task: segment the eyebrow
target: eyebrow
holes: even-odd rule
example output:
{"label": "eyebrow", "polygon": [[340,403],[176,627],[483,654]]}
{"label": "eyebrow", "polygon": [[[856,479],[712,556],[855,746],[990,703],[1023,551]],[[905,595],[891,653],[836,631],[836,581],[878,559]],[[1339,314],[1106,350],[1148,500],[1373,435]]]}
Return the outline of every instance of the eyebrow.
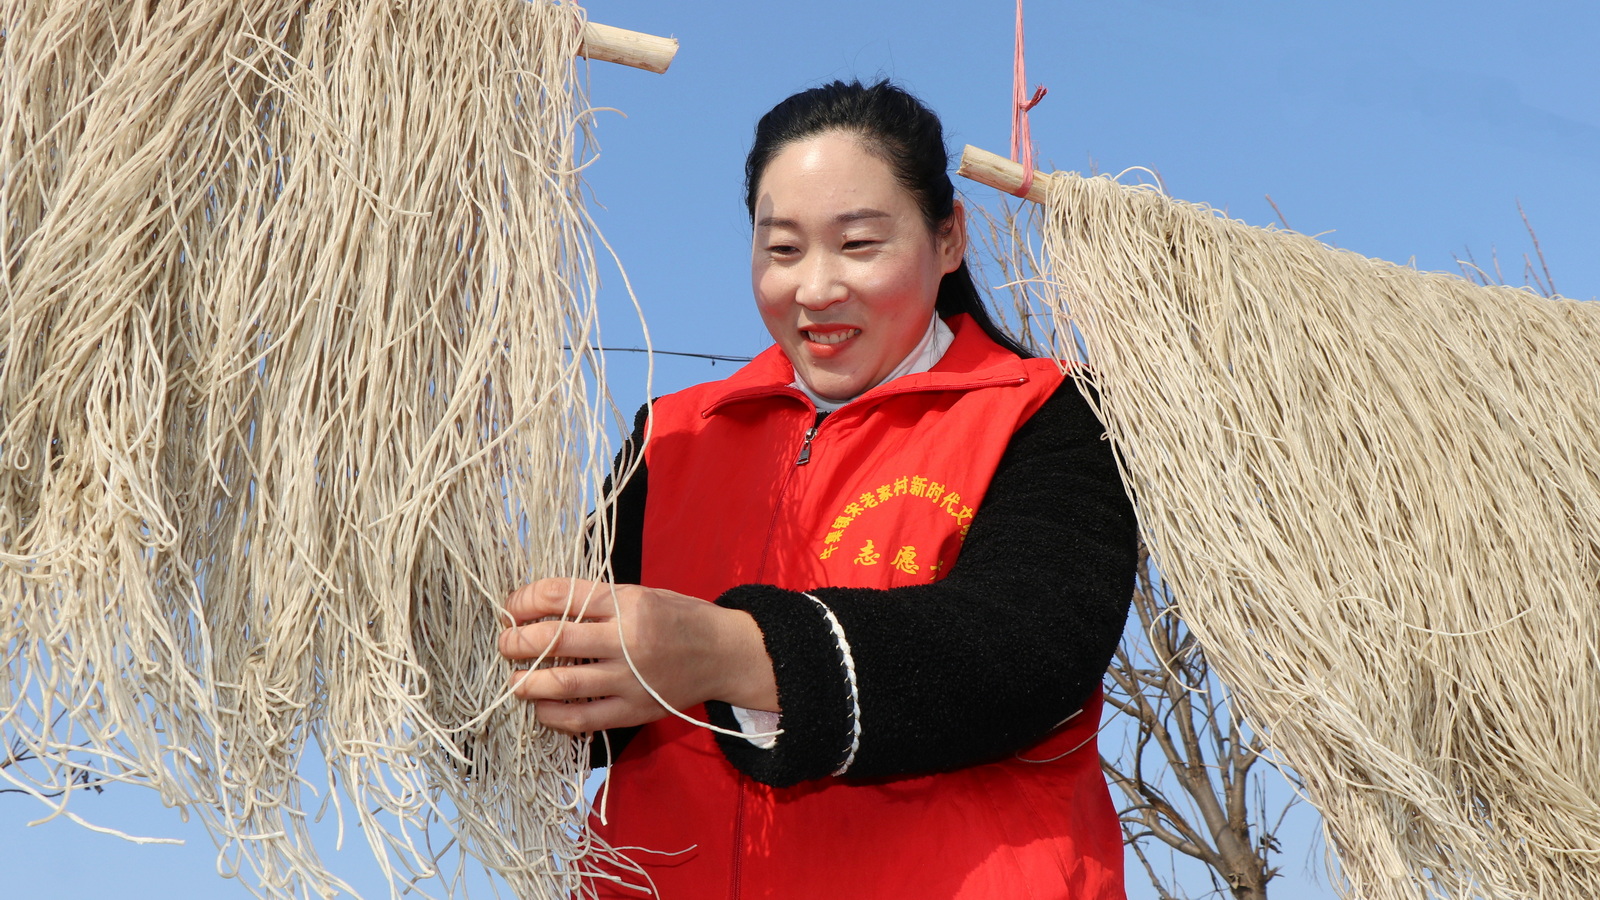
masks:
{"label": "eyebrow", "polygon": [[[891,217],[889,213],[871,208],[863,208],[845,212],[838,215],[833,220],[835,224],[846,224],[866,219]],[[759,219],[756,223],[757,227],[798,227],[798,222],[793,219],[769,216]]]}

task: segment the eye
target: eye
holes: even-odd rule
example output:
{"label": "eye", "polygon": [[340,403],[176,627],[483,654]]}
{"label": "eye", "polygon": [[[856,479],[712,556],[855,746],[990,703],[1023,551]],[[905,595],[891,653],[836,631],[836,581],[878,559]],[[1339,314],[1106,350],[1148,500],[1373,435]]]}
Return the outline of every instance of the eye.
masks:
{"label": "eye", "polygon": [[766,249],[768,253],[772,255],[781,257],[794,255],[798,253],[798,248],[792,245],[778,243],[769,245]]}
{"label": "eye", "polygon": [[852,239],[846,241],[842,244],[845,251],[867,249],[879,243],[878,241],[869,239]]}

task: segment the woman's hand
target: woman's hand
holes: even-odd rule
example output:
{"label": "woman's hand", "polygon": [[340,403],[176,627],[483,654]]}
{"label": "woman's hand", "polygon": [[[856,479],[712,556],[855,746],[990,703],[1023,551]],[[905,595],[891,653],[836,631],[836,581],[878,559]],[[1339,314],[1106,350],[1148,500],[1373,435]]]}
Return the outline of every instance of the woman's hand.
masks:
{"label": "woman's hand", "polygon": [[536,718],[547,726],[567,733],[582,733],[646,723],[667,716],[666,710],[643,688],[622,656],[622,640],[637,671],[666,702],[681,711],[712,698],[752,709],[777,710],[775,680],[760,632],[752,616],[674,592],[633,585],[615,585],[564,578],[546,578],[518,589],[509,596],[505,608],[514,625],[499,636],[498,651],[512,662],[537,659],[542,656],[581,663],[512,673],[515,694],[534,703]]}

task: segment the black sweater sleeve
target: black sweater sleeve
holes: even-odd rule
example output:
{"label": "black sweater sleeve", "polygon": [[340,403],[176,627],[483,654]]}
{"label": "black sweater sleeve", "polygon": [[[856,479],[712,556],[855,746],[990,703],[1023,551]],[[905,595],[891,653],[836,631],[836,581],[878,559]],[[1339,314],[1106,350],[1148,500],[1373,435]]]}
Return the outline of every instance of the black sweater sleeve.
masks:
{"label": "black sweater sleeve", "polygon": [[[609,519],[599,524],[604,528],[598,535],[611,540],[610,557],[612,582],[620,584],[636,584],[640,582],[642,566],[642,546],[648,474],[641,456],[650,404],[644,404],[637,411],[632,432],[617,453],[611,473],[604,482],[601,496],[614,499]],[[606,767],[639,730],[638,726],[615,729],[596,735],[591,747],[591,767]],[[618,485],[617,478],[636,464],[633,474]],[[598,532],[590,531],[592,540]]]}
{"label": "black sweater sleeve", "polygon": [[[1082,706],[1098,685],[1121,635],[1134,585],[1137,545],[1136,520],[1100,422],[1070,379],[1018,430],[1006,448],[955,565],[941,582],[888,589],[820,588],[811,592],[832,614],[843,634],[842,642],[821,606],[803,594],[766,585],[743,585],[725,592],[716,603],[752,613],[761,628],[776,676],[783,733],[772,750],[719,734],[718,742],[731,763],[757,781],[780,787],[835,773],[849,756],[855,727],[858,743],[846,777],[870,778],[944,771],[1005,757],[1041,738]],[[855,721],[844,663],[846,645],[854,668],[860,717]],[[737,728],[730,706],[716,702],[707,704],[713,723]]]}
{"label": "black sweater sleeve", "polygon": [[[636,412],[632,433],[624,442],[615,458],[611,474],[605,479],[601,496],[610,497],[615,495],[611,532],[613,536],[610,558],[613,582],[620,584],[638,584],[641,577],[643,537],[648,474],[641,456],[649,410],[647,403]],[[637,467],[631,476],[618,488],[614,480],[637,462]]]}

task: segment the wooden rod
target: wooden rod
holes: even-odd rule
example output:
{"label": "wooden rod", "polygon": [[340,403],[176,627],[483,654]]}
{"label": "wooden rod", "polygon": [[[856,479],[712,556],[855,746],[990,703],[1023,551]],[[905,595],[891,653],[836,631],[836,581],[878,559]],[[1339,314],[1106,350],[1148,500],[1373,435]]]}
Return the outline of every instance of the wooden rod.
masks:
{"label": "wooden rod", "polygon": [[670,65],[680,44],[675,38],[661,37],[591,22],[585,25],[579,55],[590,59],[616,63],[657,73],[664,73]]}
{"label": "wooden rod", "polygon": [[[1023,182],[1023,170],[1019,164],[1006,158],[967,144],[964,148],[957,172],[962,176],[1013,195]],[[1037,203],[1044,203],[1048,195],[1050,174],[1035,171],[1033,182],[1025,199]]]}

